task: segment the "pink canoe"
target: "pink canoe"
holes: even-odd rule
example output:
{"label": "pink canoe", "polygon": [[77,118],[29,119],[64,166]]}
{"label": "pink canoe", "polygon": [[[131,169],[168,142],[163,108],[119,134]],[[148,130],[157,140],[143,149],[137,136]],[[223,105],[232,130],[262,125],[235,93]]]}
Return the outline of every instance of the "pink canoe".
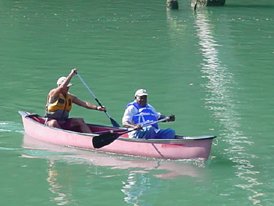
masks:
{"label": "pink canoe", "polygon": [[62,129],[49,127],[45,125],[45,119],[39,115],[21,111],[19,111],[22,118],[25,134],[30,136],[37,140],[57,145],[72,147],[88,150],[96,150],[113,153],[130,155],[154,158],[169,159],[208,159],[211,149],[212,141],[217,136],[207,136],[191,137],[181,136],[173,140],[161,139],[163,140],[155,139],[146,140],[144,139],[136,139],[128,138],[127,131],[125,128],[117,128],[108,126],[93,124],[88,124],[92,132],[93,133],[81,133],[75,128],[66,128]]}

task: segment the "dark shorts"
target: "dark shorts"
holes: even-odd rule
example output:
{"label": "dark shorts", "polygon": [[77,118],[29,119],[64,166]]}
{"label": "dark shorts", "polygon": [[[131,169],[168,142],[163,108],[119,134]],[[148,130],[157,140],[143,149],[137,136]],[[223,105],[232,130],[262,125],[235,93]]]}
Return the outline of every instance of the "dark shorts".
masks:
{"label": "dark shorts", "polygon": [[63,120],[57,120],[53,118],[48,118],[47,121],[54,120],[56,120],[62,129],[70,130],[73,126],[72,121],[73,121],[72,118],[70,118]]}

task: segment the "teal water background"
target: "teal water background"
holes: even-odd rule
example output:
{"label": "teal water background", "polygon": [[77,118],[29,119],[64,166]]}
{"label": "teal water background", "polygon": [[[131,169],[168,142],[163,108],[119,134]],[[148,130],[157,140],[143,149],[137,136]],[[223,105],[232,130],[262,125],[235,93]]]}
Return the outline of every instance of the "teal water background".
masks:
{"label": "teal water background", "polygon": [[[78,0],[42,1],[29,0],[21,1],[0,0],[0,86],[0,159],[1,163],[0,178],[1,185],[0,190],[1,204],[6,205],[119,205],[149,206],[154,205],[262,205],[266,206],[273,205],[274,184],[273,179],[274,169],[273,162],[274,140],[273,136],[274,104],[273,88],[274,68],[274,2],[267,0],[256,1],[238,0],[227,0],[226,6],[214,8],[198,8],[195,14],[190,6],[190,0],[179,1],[180,11],[166,11],[165,3],[154,0],[127,1],[123,0],[109,1]],[[192,135],[213,134],[218,136],[213,145],[210,159],[206,162],[194,161],[164,161],[85,152],[66,148],[50,147],[50,150],[41,150],[46,146],[35,143],[24,135],[22,123],[17,111],[22,110],[43,114],[46,96],[49,90],[54,87],[59,76],[67,75],[73,67],[77,68],[98,98],[107,108],[112,117],[120,122],[126,103],[132,100],[135,89],[146,88],[149,93],[149,102],[164,114],[176,114],[176,122],[161,125],[164,127],[172,127],[180,134]],[[74,107],[71,116],[80,116],[91,122],[111,124],[105,114]],[[94,101],[76,76],[72,81],[73,85],[70,91],[82,99]]]}

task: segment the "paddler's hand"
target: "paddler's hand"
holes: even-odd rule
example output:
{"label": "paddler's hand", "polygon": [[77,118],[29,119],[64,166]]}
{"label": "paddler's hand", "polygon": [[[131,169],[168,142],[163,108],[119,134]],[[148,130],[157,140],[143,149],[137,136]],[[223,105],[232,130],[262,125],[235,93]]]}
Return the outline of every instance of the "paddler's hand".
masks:
{"label": "paddler's hand", "polygon": [[142,129],[142,125],[138,124],[134,125],[133,129],[135,130],[139,130]]}
{"label": "paddler's hand", "polygon": [[70,73],[71,76],[77,75],[77,68],[73,68]]}
{"label": "paddler's hand", "polygon": [[175,121],[175,115],[171,114],[172,115],[168,116],[168,121],[167,119],[168,122]]}
{"label": "paddler's hand", "polygon": [[104,111],[105,113],[106,109],[104,106],[98,106],[97,105],[96,110],[100,111]]}

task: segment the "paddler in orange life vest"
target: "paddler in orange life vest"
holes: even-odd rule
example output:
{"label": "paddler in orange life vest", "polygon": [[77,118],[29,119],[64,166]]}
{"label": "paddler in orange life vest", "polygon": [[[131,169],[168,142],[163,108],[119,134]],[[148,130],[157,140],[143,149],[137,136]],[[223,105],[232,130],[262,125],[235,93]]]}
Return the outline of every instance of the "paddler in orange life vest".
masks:
{"label": "paddler in orange life vest", "polygon": [[80,100],[75,96],[69,93],[69,89],[72,84],[70,82],[73,76],[77,75],[77,68],[73,68],[67,77],[60,77],[57,82],[57,87],[53,89],[49,92],[47,97],[46,112],[46,117],[48,118],[46,123],[48,126],[60,128],[64,125],[67,127],[79,127],[82,132],[86,133],[90,133],[91,131],[82,118],[69,118],[69,113],[71,110],[73,103],[88,109],[102,111],[106,111],[105,107],[98,106],[89,102]]}

